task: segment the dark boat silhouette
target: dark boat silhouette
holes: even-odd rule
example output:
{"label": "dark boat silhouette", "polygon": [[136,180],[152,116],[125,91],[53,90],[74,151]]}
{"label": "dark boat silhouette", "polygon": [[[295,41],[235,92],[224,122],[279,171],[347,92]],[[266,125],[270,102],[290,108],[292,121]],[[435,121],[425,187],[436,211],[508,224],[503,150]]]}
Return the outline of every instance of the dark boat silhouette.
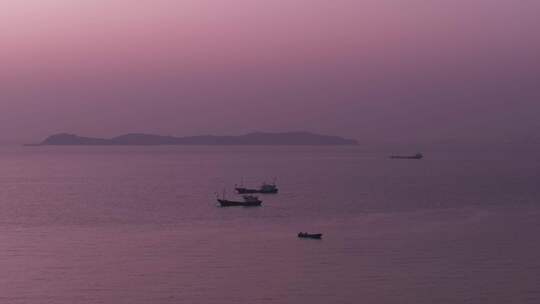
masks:
{"label": "dark boat silhouette", "polygon": [[394,155],[390,156],[391,159],[422,159],[424,157],[422,153],[416,153],[418,154],[408,156]]}
{"label": "dark boat silhouette", "polygon": [[276,185],[274,181],[272,184],[264,183],[257,189],[252,189],[241,186],[237,187],[235,187],[235,190],[240,194],[253,194],[257,193],[262,194],[277,194],[279,190]]}
{"label": "dark boat silhouette", "polygon": [[225,194],[224,193],[223,198],[217,198],[218,203],[223,207],[233,207],[237,206],[248,207],[257,207],[262,205],[262,201],[256,196],[250,195],[246,195],[242,196],[242,201],[229,200],[225,198]]}
{"label": "dark boat silhouette", "polygon": [[298,232],[298,237],[301,238],[320,239],[322,239],[322,235],[324,234],[313,234],[301,232],[299,234]]}

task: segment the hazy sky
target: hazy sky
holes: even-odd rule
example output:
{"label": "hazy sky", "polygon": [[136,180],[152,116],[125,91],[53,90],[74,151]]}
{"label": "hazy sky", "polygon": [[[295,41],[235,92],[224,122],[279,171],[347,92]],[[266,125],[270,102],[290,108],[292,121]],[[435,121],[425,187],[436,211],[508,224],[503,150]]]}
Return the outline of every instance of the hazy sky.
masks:
{"label": "hazy sky", "polygon": [[456,139],[523,140],[540,136],[540,0],[136,0],[0,0],[0,140],[36,140],[51,133],[67,131],[85,135],[108,136],[129,132],[146,132],[177,135],[202,134],[232,134],[256,131],[308,130],[352,137],[362,140],[437,140]]}

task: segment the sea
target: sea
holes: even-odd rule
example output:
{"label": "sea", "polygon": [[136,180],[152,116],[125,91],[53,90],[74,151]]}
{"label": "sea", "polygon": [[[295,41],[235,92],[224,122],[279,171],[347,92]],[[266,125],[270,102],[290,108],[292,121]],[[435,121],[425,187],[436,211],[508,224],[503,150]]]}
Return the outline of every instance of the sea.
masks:
{"label": "sea", "polygon": [[[185,303],[368,303],[378,304],[411,303],[417,304],[446,303],[540,303],[540,153],[490,150],[460,151],[424,150],[424,160],[392,160],[387,157],[393,151],[371,150],[361,146],[329,147],[248,146],[74,147],[46,147],[2,146],[0,150],[0,303],[42,304]],[[256,208],[222,208],[217,205],[216,194],[235,199],[234,184],[255,187],[275,179],[280,191],[278,195],[260,195],[263,205]],[[322,240],[298,239],[298,232],[324,233]]]}

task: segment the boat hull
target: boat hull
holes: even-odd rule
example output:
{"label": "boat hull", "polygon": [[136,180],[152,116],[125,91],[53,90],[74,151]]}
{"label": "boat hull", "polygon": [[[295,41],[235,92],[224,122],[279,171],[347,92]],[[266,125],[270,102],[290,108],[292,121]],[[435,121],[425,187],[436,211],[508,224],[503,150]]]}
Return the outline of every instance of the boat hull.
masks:
{"label": "boat hull", "polygon": [[240,188],[236,188],[237,193],[242,194],[254,194],[259,193],[259,191],[255,189]]}
{"label": "boat hull", "polygon": [[423,156],[390,156],[391,159],[410,159],[419,160],[423,158]]}
{"label": "boat hull", "polygon": [[278,193],[278,189],[272,190],[263,190],[257,189],[239,188],[235,188],[236,192],[238,192],[238,194],[274,194]]}
{"label": "boat hull", "polygon": [[218,198],[218,203],[223,207],[257,207],[262,205],[262,201],[252,201],[248,202],[234,201],[219,199]]}
{"label": "boat hull", "polygon": [[318,239],[322,239],[322,234],[315,234],[303,233],[299,233],[298,236],[300,238]]}
{"label": "boat hull", "polygon": [[238,194],[276,194],[278,193],[278,189],[272,190],[262,190],[258,189],[240,188],[235,188]]}

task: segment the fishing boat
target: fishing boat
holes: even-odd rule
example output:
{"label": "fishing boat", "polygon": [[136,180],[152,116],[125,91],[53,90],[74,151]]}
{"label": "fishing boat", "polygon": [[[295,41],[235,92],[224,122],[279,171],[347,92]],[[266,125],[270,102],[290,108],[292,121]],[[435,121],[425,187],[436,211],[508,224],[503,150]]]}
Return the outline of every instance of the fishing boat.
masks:
{"label": "fishing boat", "polygon": [[240,194],[253,194],[257,193],[262,194],[277,194],[279,190],[276,185],[275,181],[271,184],[267,183],[263,183],[258,189],[252,189],[241,186],[239,186],[235,187],[235,190]]}
{"label": "fishing boat", "polygon": [[418,153],[414,155],[405,156],[399,155],[393,155],[389,157],[392,159],[418,159],[418,160],[423,158],[424,157],[422,153]]}
{"label": "fishing boat", "polygon": [[225,198],[225,193],[224,193],[222,198],[217,198],[218,203],[223,207],[233,207],[237,206],[248,207],[257,207],[262,205],[262,201],[256,196],[250,195],[243,195],[241,201],[229,200]]}
{"label": "fishing boat", "polygon": [[320,239],[322,239],[322,235],[324,234],[312,234],[305,232],[300,232],[299,234],[298,232],[298,237],[301,238]]}

